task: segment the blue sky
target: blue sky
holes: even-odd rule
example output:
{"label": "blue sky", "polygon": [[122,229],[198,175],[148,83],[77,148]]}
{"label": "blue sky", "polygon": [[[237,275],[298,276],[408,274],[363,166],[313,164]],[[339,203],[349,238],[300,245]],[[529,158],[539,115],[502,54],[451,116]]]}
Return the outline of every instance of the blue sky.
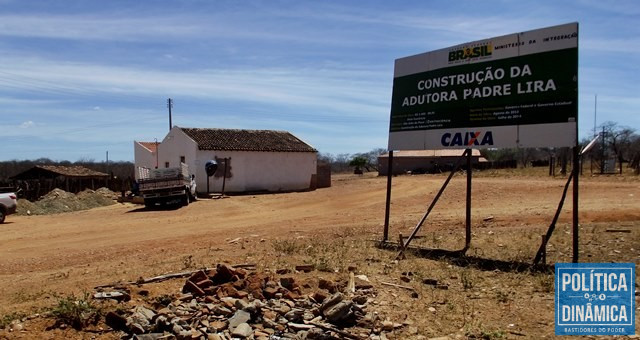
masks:
{"label": "blue sky", "polygon": [[173,125],[199,127],[289,130],[322,152],[335,154],[364,152],[387,145],[394,59],[471,41],[577,21],[580,25],[579,78],[579,136],[589,135],[593,129],[594,95],[598,94],[598,124],[608,120],[640,130],[640,1],[277,1],[58,1],[0,0],[0,134],[3,138],[0,160],[50,158],[55,160],[104,159],[107,150],[111,160],[133,160],[133,140],[161,140],[168,131],[167,97],[174,98]]}

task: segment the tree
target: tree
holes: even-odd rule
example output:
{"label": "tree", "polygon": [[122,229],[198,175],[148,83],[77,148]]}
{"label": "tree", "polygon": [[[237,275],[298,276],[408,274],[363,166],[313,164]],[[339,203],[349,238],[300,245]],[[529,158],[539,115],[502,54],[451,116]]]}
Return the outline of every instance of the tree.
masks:
{"label": "tree", "polygon": [[368,162],[368,160],[364,157],[360,156],[356,156],[349,161],[349,166],[355,167],[354,172],[356,174],[361,174],[363,173],[362,168],[367,166]]}
{"label": "tree", "polygon": [[638,138],[635,134],[635,130],[631,128],[623,126],[619,126],[616,122],[607,121],[601,125],[601,128],[604,133],[605,145],[611,148],[617,159],[619,167],[619,173],[622,174],[623,166],[623,162],[631,160],[632,156],[632,145],[634,145],[634,140]]}

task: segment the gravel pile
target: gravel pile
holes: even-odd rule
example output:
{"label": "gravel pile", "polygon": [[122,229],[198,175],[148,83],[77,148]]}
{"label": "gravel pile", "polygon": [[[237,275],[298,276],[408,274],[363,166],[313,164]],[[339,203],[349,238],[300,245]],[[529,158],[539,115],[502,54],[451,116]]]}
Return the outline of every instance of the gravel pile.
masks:
{"label": "gravel pile", "polygon": [[76,194],[70,193],[57,188],[41,197],[37,202],[32,202],[22,199],[18,199],[18,205],[17,214],[22,215],[44,215],[84,210],[90,209],[98,207],[111,205],[116,203],[115,199],[118,195],[106,188],[101,188],[95,191],[88,189]]}

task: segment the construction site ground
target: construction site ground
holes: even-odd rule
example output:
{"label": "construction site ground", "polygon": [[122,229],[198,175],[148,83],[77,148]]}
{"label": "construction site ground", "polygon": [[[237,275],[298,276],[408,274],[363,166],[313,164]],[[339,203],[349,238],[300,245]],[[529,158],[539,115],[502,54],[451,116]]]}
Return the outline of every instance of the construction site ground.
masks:
{"label": "construction site ground", "polygon": [[[81,211],[39,216],[8,216],[6,223],[0,226],[0,318],[46,314],[61,296],[91,294],[95,286],[212,266],[218,263],[255,264],[260,271],[272,273],[279,269],[293,269],[296,265],[313,264],[315,271],[293,274],[300,280],[319,277],[335,280],[349,278],[349,267],[358,275],[366,275],[378,293],[371,307],[383,318],[405,325],[385,335],[397,339],[442,337],[515,338],[554,338],[554,273],[516,270],[517,263],[531,263],[558,205],[567,177],[549,177],[543,172],[503,171],[474,172],[472,195],[472,243],[467,255],[479,261],[514,263],[514,267],[486,268],[476,262],[455,261],[450,258],[424,258],[408,251],[406,259],[396,261],[397,250],[377,248],[375,240],[382,239],[387,178],[374,175],[334,175],[332,187],[306,192],[232,196],[224,199],[200,200],[180,209],[146,210],[142,205],[118,204]],[[640,262],[640,179],[636,176],[591,176],[580,176],[580,262]],[[464,245],[466,175],[460,172],[454,178],[412,244],[432,248],[461,249]],[[409,235],[446,178],[446,174],[398,176],[393,178],[389,239],[397,243],[399,235]],[[104,325],[90,332],[69,329],[49,329],[54,323],[49,317],[23,318],[22,331],[0,330],[0,338],[119,338]],[[548,245],[547,263],[571,262],[572,251],[571,186],[556,230]],[[179,292],[185,280],[169,280],[143,286],[150,293],[140,297],[134,288],[132,303],[142,303],[147,299]],[[441,287],[424,283],[425,278],[437,280]],[[636,325],[640,320],[640,312],[636,310]],[[393,287],[386,282],[410,288]]]}

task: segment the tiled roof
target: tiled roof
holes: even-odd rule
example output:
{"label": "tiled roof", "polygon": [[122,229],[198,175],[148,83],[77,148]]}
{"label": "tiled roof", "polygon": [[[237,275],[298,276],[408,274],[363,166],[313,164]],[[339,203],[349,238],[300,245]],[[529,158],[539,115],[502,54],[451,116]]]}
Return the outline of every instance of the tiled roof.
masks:
{"label": "tiled roof", "polygon": [[290,152],[318,152],[313,147],[307,144],[290,133],[286,131],[262,130],[223,129],[201,128],[179,128],[183,131],[196,142],[200,150],[242,151]]}
{"label": "tiled roof", "polygon": [[79,177],[104,177],[108,176],[108,174],[92,170],[82,166],[65,166],[43,165],[39,165],[35,168],[40,168],[66,176]]}
{"label": "tiled roof", "polygon": [[152,152],[156,152],[158,143],[154,142],[137,142],[141,145],[147,149]]}
{"label": "tiled roof", "polygon": [[[454,157],[461,156],[465,150],[461,149],[438,149],[436,150],[404,150],[394,151],[394,158],[399,157]],[[479,157],[482,155],[478,149],[472,149],[472,157]],[[389,157],[389,153],[382,154],[378,157]]]}
{"label": "tiled roof", "polygon": [[48,178],[54,176],[62,176],[84,178],[108,177],[108,174],[92,170],[82,166],[67,166],[45,165],[37,165],[29,169],[10,178],[13,179],[36,179],[43,176]]}

